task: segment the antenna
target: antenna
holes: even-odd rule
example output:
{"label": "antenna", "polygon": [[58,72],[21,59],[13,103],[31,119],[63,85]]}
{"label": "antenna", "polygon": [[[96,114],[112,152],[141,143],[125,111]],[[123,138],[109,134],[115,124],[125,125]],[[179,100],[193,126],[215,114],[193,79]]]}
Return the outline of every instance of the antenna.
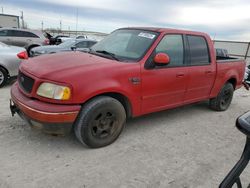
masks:
{"label": "antenna", "polygon": [[216,34],[215,32],[213,39],[213,44],[215,42]]}
{"label": "antenna", "polygon": [[21,15],[22,23],[22,28],[24,28],[24,20],[23,11],[21,11]]}

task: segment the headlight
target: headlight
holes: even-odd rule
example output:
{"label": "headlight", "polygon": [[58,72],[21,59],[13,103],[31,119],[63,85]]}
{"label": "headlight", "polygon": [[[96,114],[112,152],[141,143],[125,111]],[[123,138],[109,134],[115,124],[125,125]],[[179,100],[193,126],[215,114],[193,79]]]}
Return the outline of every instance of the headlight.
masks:
{"label": "headlight", "polygon": [[71,95],[71,91],[69,87],[63,86],[58,85],[50,83],[42,83],[39,87],[37,91],[37,95],[48,98],[52,99],[61,100],[67,100],[69,99]]}

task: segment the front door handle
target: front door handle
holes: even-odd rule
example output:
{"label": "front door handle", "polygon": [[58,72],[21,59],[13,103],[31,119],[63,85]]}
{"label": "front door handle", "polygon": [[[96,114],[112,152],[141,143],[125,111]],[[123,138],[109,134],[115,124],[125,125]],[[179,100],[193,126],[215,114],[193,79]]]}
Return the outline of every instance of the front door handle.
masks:
{"label": "front door handle", "polygon": [[129,80],[132,84],[137,85],[139,85],[141,81],[141,79],[137,77],[132,77],[130,78],[129,79]]}
{"label": "front door handle", "polygon": [[212,74],[212,71],[205,71],[205,74]]}

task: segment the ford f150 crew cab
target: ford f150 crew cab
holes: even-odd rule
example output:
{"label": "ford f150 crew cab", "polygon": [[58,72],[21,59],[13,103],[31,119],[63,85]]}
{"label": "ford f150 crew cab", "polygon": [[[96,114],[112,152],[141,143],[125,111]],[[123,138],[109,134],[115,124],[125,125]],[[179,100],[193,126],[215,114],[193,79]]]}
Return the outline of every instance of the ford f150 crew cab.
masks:
{"label": "ford f150 crew cab", "polygon": [[229,107],[235,90],[241,87],[245,68],[245,61],[229,57],[216,58],[216,54],[213,43],[208,35],[204,33],[172,29],[154,28],[123,28],[115,31],[91,48],[88,53],[78,52],[67,52],[29,59],[20,66],[18,80],[11,88],[11,100],[10,107],[12,114],[16,112],[33,127],[40,128],[46,132],[61,134],[73,129],[78,140],[92,147],[101,147],[110,144],[116,140],[122,131],[127,118],[147,114],[209,99],[211,108],[218,111],[224,111]]}

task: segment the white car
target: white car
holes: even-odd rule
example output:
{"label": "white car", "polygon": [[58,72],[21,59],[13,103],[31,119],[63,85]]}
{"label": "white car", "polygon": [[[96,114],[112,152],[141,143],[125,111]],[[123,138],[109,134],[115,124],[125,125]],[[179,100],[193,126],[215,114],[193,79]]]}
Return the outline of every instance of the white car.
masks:
{"label": "white car", "polygon": [[10,78],[17,76],[18,72],[18,69],[20,64],[23,59],[28,59],[28,55],[26,49],[21,47],[11,46],[9,46],[5,44],[0,42],[0,87],[3,87]]}

